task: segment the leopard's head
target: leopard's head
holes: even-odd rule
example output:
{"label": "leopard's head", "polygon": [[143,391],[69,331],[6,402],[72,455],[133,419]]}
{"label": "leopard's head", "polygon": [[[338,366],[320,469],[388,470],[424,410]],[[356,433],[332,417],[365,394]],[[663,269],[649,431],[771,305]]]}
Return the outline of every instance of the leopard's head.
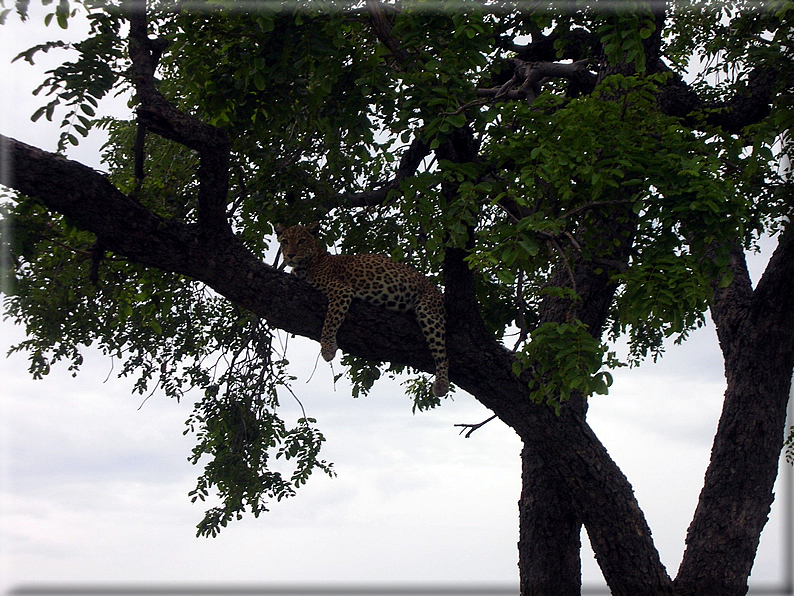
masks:
{"label": "leopard's head", "polygon": [[295,268],[309,263],[315,256],[319,254],[322,250],[315,236],[320,226],[319,222],[314,222],[305,226],[301,225],[295,225],[287,228],[281,224],[276,224],[275,230],[286,265]]}

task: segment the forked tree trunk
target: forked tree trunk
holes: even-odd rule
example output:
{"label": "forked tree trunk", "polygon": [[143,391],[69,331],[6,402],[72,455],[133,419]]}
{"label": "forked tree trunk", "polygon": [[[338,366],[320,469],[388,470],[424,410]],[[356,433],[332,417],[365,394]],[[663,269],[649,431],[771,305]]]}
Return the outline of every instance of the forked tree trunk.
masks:
{"label": "forked tree trunk", "polygon": [[[519,503],[519,571],[522,596],[565,596],[581,594],[581,532],[583,517],[577,506],[577,495],[571,489],[571,481],[562,476],[560,468],[549,464],[547,452],[559,449],[556,445],[538,445],[534,438],[525,442],[522,452],[522,491]],[[541,306],[539,324],[550,322],[562,323],[578,317],[595,337],[601,336],[616,288],[608,273],[574,253],[568,267],[558,266],[550,282],[552,286],[575,287],[582,300],[576,303],[564,298],[547,298]],[[646,574],[621,574],[618,570],[625,566],[627,559],[624,554],[611,557],[604,549],[614,552],[609,531],[594,527],[594,548],[605,566],[604,574],[612,583],[614,593],[639,594],[670,594],[671,584],[659,562],[656,566],[640,548],[630,559],[647,562],[649,568]],[[603,238],[620,239],[619,243],[600,246],[596,236],[590,235],[589,248],[608,256],[612,263],[626,263],[631,249],[635,220],[629,211],[618,209],[590,224],[603,230]],[[552,424],[566,425],[575,420],[584,424],[587,407],[586,399],[576,395],[563,406],[564,415],[553,420]],[[619,497],[626,502],[634,502],[634,497],[624,477],[616,469],[615,477],[609,480],[613,489],[625,492]],[[596,520],[591,512],[589,519]]]}

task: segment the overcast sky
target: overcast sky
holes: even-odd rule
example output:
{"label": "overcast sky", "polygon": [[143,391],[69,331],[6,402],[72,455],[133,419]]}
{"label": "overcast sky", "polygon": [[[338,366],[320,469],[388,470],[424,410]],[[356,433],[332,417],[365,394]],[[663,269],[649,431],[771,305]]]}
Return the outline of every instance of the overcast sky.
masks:
{"label": "overcast sky", "polygon": [[[0,444],[1,588],[5,594],[25,586],[130,582],[168,585],[285,582],[332,584],[338,582],[498,583],[517,586],[518,499],[520,490],[520,441],[511,429],[494,420],[465,440],[453,424],[480,422],[491,414],[469,395],[458,391],[435,411],[414,415],[399,383],[379,382],[369,398],[353,400],[345,382],[332,383],[331,369],[322,360],[313,374],[319,344],[301,339],[291,340],[290,356],[298,380],[294,387],[309,416],[315,417],[327,440],[322,455],[335,463],[338,478],[315,475],[296,497],[273,505],[270,513],[230,524],[216,539],[195,538],[195,528],[207,504],[191,504],[188,495],[200,470],[186,461],[196,437],[182,434],[192,406],[188,399],[179,404],[155,393],[148,401],[131,393],[131,380],[115,378],[111,362],[90,349],[76,379],[62,366],[41,381],[30,380],[25,355],[4,356],[9,347],[24,339],[24,331],[5,320],[0,326]],[[683,552],[685,533],[696,505],[720,411],[724,384],[722,361],[712,325],[694,333],[684,346],[671,346],[660,363],[616,371],[610,395],[592,397],[588,421],[632,483],[668,572],[674,577]],[[29,94],[63,55],[52,50],[34,69],[22,61],[9,65],[12,56],[36,43],[64,36],[54,24],[46,31],[36,21],[20,26],[13,15],[0,33],[0,132],[48,150],[55,150],[58,123],[31,123],[29,117],[44,101]],[[770,520],[763,534],[750,586],[780,586],[793,562],[783,560],[783,503],[791,497],[791,469],[784,464]],[[87,140],[69,156],[98,168],[99,137]],[[604,585],[588,546],[582,563],[585,585]],[[299,417],[297,404],[284,395],[285,420]],[[755,280],[763,266],[764,255],[752,259]],[[106,109],[125,112],[123,99]]]}

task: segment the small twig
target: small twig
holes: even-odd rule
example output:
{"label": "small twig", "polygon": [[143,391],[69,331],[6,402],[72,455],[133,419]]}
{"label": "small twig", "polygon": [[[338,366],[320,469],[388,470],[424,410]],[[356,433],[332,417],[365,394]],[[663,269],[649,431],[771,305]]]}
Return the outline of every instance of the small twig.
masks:
{"label": "small twig", "polygon": [[111,363],[111,366],[109,371],[103,383],[107,383],[114,369],[114,364],[115,360],[113,356],[112,355],[110,359]]}
{"label": "small twig", "polygon": [[282,384],[288,391],[292,396],[298,404],[301,410],[303,415],[303,419],[308,422],[308,417],[302,403],[297,396],[293,391],[287,384]]}
{"label": "small twig", "polygon": [[249,192],[244,179],[242,172],[240,172],[238,183],[240,190],[236,193],[230,206],[227,210],[227,218],[231,218],[235,214],[237,210],[243,203]]}
{"label": "small twig", "polygon": [[580,244],[578,242],[570,232],[566,230],[563,233],[569,240],[576,250],[580,253],[581,253],[582,249]]}
{"label": "small twig", "polygon": [[574,275],[569,262],[562,248],[555,237],[550,236],[547,240],[561,256],[563,263],[568,274],[572,285],[571,289],[578,294],[577,288]]}
{"label": "small twig", "polygon": [[513,222],[514,223],[519,223],[521,219],[511,212],[501,201],[497,201],[495,204],[504,211]]}
{"label": "small twig", "polygon": [[488,103],[488,99],[476,99],[464,104],[454,111],[452,112],[444,112],[440,115],[444,116],[453,115],[458,115],[462,113],[468,109],[475,106],[483,105]]}
{"label": "small twig", "polygon": [[523,285],[524,271],[520,270],[518,275],[516,287],[516,297],[518,309],[518,323],[520,331],[518,338],[513,348],[513,352],[517,351],[518,346],[525,341],[528,335],[525,313],[526,309],[526,304],[523,297]]}
{"label": "small twig", "polygon": [[43,239],[50,242],[55,245],[59,246],[72,252],[77,255],[80,255],[87,258],[93,258],[93,254],[92,251],[87,251],[79,249],[72,247],[53,238],[48,237],[44,235]]}
{"label": "small twig", "polygon": [[315,360],[314,367],[309,377],[306,382],[308,384],[312,379],[317,369],[319,361],[320,353],[318,353],[316,358]]}
{"label": "small twig", "polygon": [[154,388],[151,392],[141,403],[137,409],[137,411],[140,411],[145,403],[149,400],[159,387],[160,385],[160,380],[158,379],[157,383]]}
{"label": "small twig", "polygon": [[286,266],[286,262],[280,262],[281,253],[281,249],[280,244],[278,249],[273,262],[272,267],[280,271],[284,270]]}
{"label": "small twig", "polygon": [[[479,423],[475,424],[455,424],[454,427],[463,427],[459,434],[463,434],[465,432],[464,438],[469,438],[473,432],[477,430],[498,416],[494,415]],[[468,429],[468,431],[465,430]]]}

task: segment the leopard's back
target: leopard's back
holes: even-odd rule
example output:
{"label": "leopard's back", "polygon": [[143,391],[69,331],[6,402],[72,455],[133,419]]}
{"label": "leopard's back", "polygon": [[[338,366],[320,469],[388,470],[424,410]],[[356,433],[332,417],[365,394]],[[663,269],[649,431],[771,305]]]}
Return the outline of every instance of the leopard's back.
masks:
{"label": "leopard's back", "polygon": [[351,288],[355,297],[392,310],[401,311],[414,310],[423,296],[429,293],[440,293],[433,284],[411,267],[393,261],[385,256],[364,254],[366,255],[328,255],[312,265],[309,270],[309,281],[321,289],[329,283],[341,283]]}

